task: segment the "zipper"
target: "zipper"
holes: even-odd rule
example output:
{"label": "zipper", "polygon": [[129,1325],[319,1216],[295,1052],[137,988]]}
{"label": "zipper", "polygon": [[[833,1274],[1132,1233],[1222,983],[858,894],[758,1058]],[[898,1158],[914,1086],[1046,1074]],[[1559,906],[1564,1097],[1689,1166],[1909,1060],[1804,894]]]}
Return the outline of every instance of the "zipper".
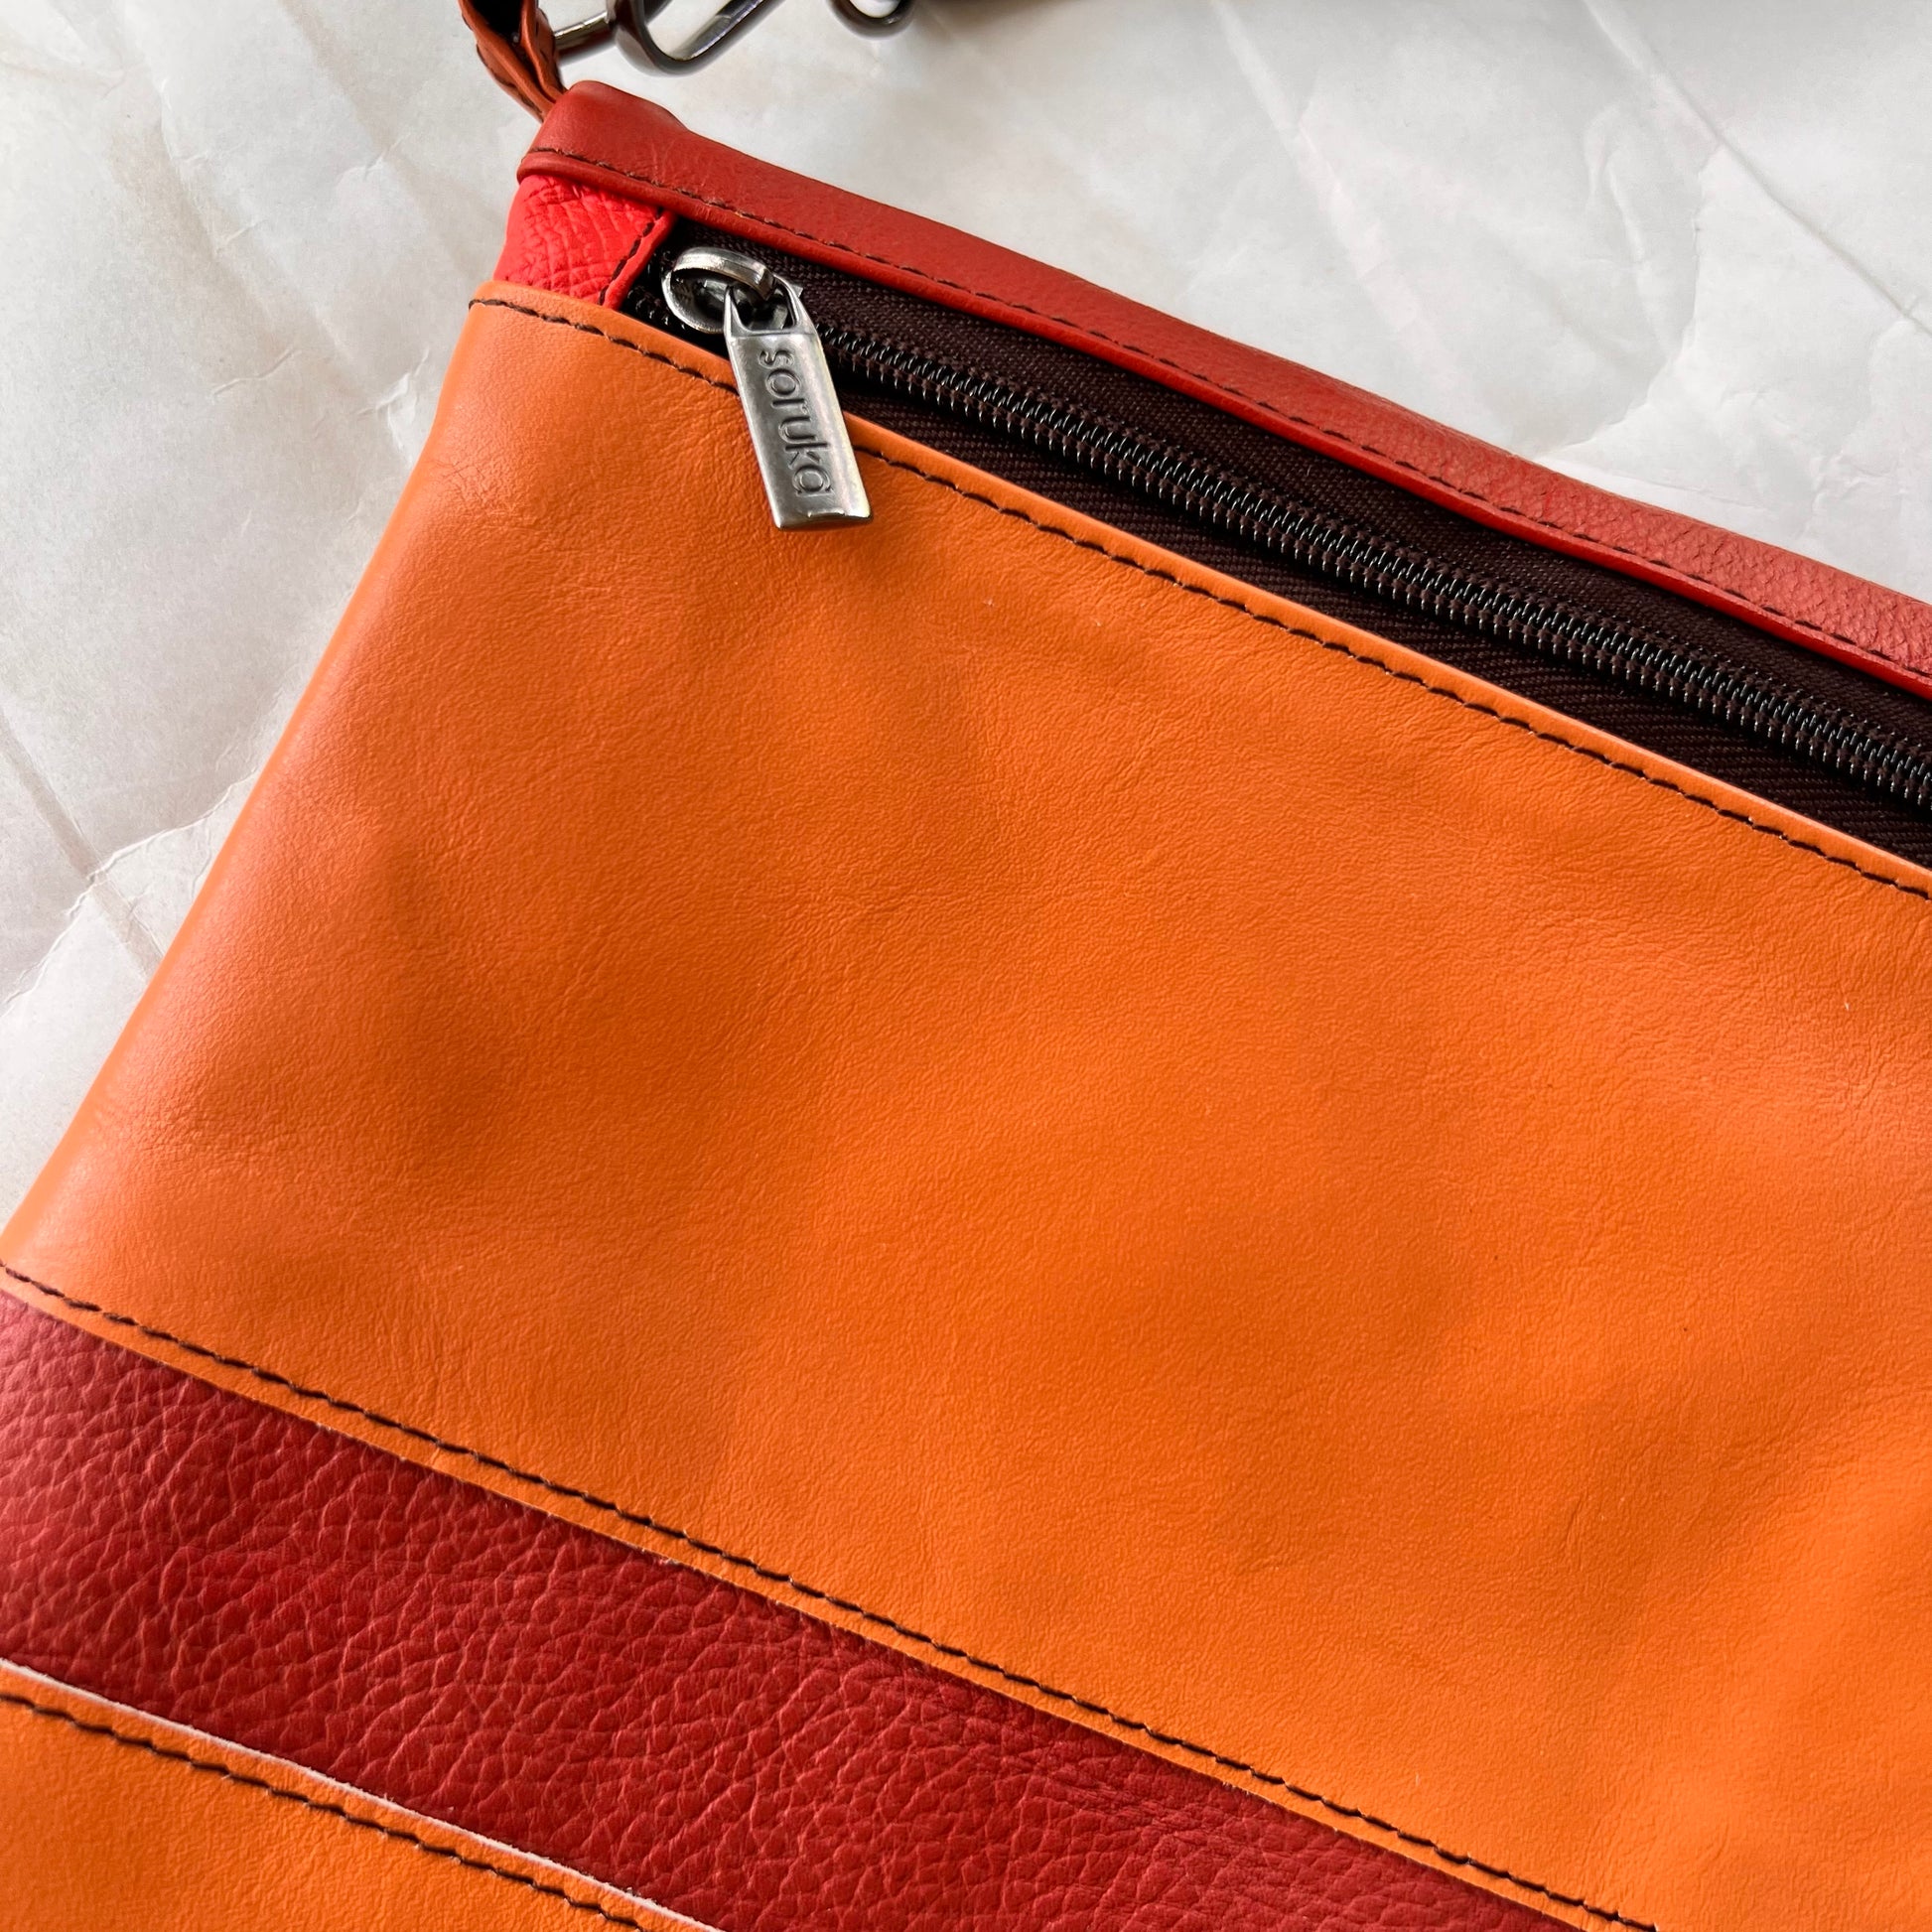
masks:
{"label": "zipper", "polygon": [[872,514],[824,348],[796,283],[738,251],[698,247],[684,249],[664,272],[661,285],[664,304],[677,319],[699,334],[722,334],[775,527],[785,530],[827,529],[867,521]]}
{"label": "zipper", "polygon": [[[1715,734],[1758,749],[1750,770],[1778,760],[1881,804],[1881,818],[1932,821],[1932,705],[1653,587],[1603,583],[1615,574],[1558,559],[1507,533],[1464,534],[1453,512],[1388,501],[1408,494],[1353,472],[1344,483],[1308,466],[1343,467],[1109,366],[890,290],[719,236],[722,246],[686,247],[659,278],[640,278],[627,308],[675,334],[716,333],[742,304],[755,341],[758,317],[785,310],[811,334],[801,351],[812,360],[835,424],[842,386],[859,412],[894,423],[882,402],[912,413],[912,433],[947,447],[935,424],[970,436],[969,459],[999,471],[998,450],[1024,452],[1120,502],[1147,505],[1172,525],[1197,530],[1240,559],[1273,561],[1298,582],[1344,595],[1347,620],[1390,635],[1389,613],[1431,641],[1457,636],[1501,648],[1507,688],[1525,689],[1506,664],[1519,659],[1636,701],[1638,711],[1697,720],[1699,743]],[[771,430],[759,421],[759,367],[742,357],[731,349],[761,471]],[[839,296],[812,329],[798,289],[806,280]],[[1256,438],[1296,452],[1299,478],[1256,474],[1282,465]],[[1233,461],[1201,445],[1233,440],[1251,460]],[[1815,781],[1799,808],[1842,823],[1817,807]],[[1931,828],[1908,854],[1932,860]],[[1871,837],[1870,814],[1851,813],[1859,836]],[[1649,742],[1619,717],[1619,735]],[[1873,842],[1900,849],[1897,829]]]}
{"label": "zipper", "polygon": [[1531,649],[1596,675],[1668,699],[1804,757],[1919,811],[1932,806],[1932,758],[1884,729],[1863,723],[1839,706],[1720,656],[1470,576],[1236,477],[1217,473],[1131,426],[1091,419],[1049,399],[1011,390],[978,372],[949,369],[899,345],[876,343],[840,329],[825,339],[834,362],[882,386],[1048,451],[1215,529],[1352,589],[1442,621]]}

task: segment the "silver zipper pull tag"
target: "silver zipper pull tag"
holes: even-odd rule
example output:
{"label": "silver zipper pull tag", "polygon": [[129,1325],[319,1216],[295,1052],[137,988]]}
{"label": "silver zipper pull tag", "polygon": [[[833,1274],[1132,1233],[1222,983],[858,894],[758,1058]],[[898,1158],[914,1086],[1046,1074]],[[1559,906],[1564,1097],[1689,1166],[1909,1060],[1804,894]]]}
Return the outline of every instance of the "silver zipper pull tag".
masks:
{"label": "silver zipper pull tag", "polygon": [[868,521],[871,510],[820,338],[807,313],[798,287],[752,258],[719,249],[688,249],[666,270],[662,284],[668,306],[687,326],[723,335],[774,522],[784,530],[828,528]]}

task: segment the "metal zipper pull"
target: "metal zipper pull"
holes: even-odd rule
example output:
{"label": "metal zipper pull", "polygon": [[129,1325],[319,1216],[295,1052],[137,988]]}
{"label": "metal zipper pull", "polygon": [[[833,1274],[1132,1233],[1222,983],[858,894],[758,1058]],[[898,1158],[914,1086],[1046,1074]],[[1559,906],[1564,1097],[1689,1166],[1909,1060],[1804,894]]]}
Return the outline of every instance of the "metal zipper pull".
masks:
{"label": "metal zipper pull", "polygon": [[727,250],[691,247],[669,265],[662,278],[663,297],[674,315],[692,329],[723,336],[774,521],[780,530],[818,529],[868,521],[872,513],[823,347],[796,285],[751,257]]}

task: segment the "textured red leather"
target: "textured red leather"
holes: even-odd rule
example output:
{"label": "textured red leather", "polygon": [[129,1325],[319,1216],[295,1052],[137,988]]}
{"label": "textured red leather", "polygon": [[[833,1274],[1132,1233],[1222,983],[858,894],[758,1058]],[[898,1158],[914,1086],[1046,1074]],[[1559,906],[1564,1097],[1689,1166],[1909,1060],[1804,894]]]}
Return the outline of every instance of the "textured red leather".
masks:
{"label": "textured red leather", "polygon": [[1932,692],[1932,607],[1779,548],[1572,481],[1322,374],[1198,329],[972,236],[756,160],[693,133],[662,108],[594,81],[571,86],[545,119],[522,165],[525,177],[547,175],[636,194],[689,216],[1087,350],[1539,544],[1665,586],[1908,687]]}
{"label": "textured red leather", "polygon": [[667,214],[632,198],[554,176],[529,175],[520,182],[510,209],[504,244],[496,268],[497,279],[618,308],[672,222]]}
{"label": "textured red leather", "polygon": [[1549,1919],[1447,1875],[767,1600],[168,1369],[0,1298],[0,1656],[88,1691],[276,1756],[737,1932],[885,1932],[912,1925],[1072,1932],[1077,1928],[1402,1928],[1404,1932],[1534,1932]]}
{"label": "textured red leather", "polygon": [[0,1932],[692,1932],[691,1924],[583,1877],[203,1733],[183,1729],[37,1675],[0,1664]]}

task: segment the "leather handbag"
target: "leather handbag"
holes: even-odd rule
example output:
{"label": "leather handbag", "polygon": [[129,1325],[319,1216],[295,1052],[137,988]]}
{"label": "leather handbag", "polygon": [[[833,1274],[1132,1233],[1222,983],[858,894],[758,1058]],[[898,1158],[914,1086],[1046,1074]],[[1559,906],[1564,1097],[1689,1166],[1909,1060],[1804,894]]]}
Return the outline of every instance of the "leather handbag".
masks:
{"label": "leather handbag", "polygon": [[1932,1891],[1932,610],[1815,563],[1554,476],[1342,385],[947,229],[734,154],[605,85],[565,89],[535,6],[475,13],[488,65],[540,109],[496,278],[476,296],[425,452],[345,619],[178,940],[0,1252],[0,1921],[10,1927],[714,1927],[720,1932],[1250,1928],[1923,1932]]}

